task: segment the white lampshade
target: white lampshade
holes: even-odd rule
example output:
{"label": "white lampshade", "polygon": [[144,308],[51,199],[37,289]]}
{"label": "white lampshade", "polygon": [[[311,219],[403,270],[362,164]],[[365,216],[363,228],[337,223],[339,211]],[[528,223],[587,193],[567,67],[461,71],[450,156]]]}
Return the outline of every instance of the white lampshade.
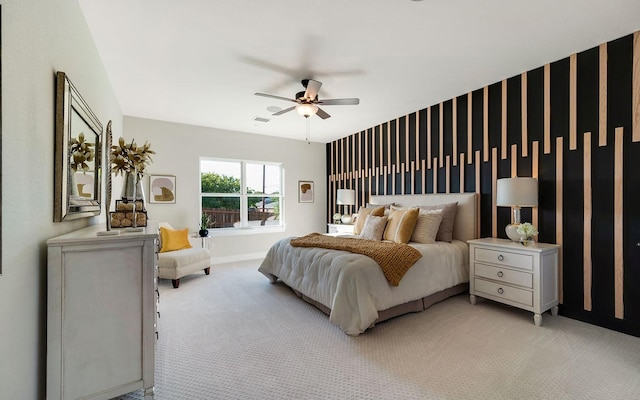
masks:
{"label": "white lampshade", "polygon": [[500,206],[535,207],[538,205],[538,186],[536,178],[524,177],[517,177],[515,178],[503,178],[497,180],[497,198],[496,205]]}
{"label": "white lampshade", "polygon": [[318,107],[314,104],[300,104],[296,106],[296,110],[299,114],[303,116],[308,117],[317,113],[318,109]]}
{"label": "white lampshade", "polygon": [[355,204],[355,190],[347,189],[338,189],[337,192],[337,199],[336,201],[337,205],[351,205]]}

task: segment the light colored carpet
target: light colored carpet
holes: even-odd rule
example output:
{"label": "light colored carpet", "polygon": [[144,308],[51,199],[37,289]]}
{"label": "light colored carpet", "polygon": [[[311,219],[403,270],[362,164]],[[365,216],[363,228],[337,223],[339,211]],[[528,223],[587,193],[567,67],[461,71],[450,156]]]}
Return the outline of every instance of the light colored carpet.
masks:
{"label": "light colored carpet", "polygon": [[[487,301],[481,301],[475,306],[469,305],[468,295],[460,295],[433,306],[424,312],[402,316],[380,324],[358,337],[350,337],[330,323],[326,315],[298,298],[285,286],[271,283],[256,270],[260,261],[213,266],[210,277],[200,273],[183,279],[179,289],[173,290],[169,281],[160,281],[161,298],[156,373],[156,400],[267,399],[640,399],[640,339],[563,317],[544,314],[542,327],[535,328],[531,313]],[[120,398],[134,400],[143,398],[140,391]]]}

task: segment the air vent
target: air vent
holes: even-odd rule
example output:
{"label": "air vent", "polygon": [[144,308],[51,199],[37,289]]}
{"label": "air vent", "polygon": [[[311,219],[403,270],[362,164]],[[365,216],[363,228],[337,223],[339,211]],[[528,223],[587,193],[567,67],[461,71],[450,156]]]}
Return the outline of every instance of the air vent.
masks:
{"label": "air vent", "polygon": [[256,117],[255,116],[254,121],[261,122],[265,123],[270,121],[270,119],[260,117]]}

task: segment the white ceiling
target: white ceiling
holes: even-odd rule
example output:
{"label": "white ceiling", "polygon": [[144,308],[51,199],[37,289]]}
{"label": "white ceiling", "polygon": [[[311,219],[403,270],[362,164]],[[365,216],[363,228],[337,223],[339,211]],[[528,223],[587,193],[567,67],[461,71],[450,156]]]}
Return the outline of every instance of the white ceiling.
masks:
{"label": "white ceiling", "polygon": [[[361,105],[322,107],[333,117],[323,120],[316,116],[310,118],[311,141],[329,142],[548,63],[630,33],[640,29],[640,0],[430,0],[420,1],[398,0],[79,0],[124,115],[305,140],[305,119],[294,111],[273,118],[268,107],[288,108],[294,103],[255,96],[256,91],[290,98],[303,89],[300,79],[312,78],[323,82],[318,98],[359,97]],[[254,121],[255,117],[271,118],[268,123]]]}

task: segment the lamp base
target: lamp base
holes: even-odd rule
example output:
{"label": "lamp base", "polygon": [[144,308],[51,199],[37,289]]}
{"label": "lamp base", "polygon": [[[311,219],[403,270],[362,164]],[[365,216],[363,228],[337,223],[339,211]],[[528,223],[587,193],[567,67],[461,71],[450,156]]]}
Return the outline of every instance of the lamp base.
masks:
{"label": "lamp base", "polygon": [[350,215],[346,214],[344,215],[342,215],[341,220],[343,224],[350,224],[352,221],[352,217]]}
{"label": "lamp base", "polygon": [[522,238],[521,239],[521,234],[517,233],[517,228],[518,228],[520,224],[516,224],[510,224],[506,226],[505,231],[509,239],[515,242],[520,242]]}

